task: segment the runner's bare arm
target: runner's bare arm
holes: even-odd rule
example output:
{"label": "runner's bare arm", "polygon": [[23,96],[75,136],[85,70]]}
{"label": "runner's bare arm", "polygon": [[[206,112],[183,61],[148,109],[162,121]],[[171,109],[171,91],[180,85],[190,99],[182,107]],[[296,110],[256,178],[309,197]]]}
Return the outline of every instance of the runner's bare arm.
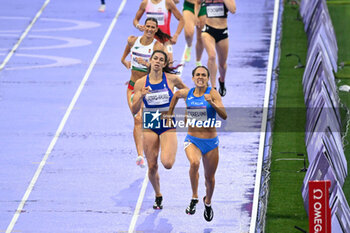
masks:
{"label": "runner's bare arm", "polygon": [[130,61],[126,61],[126,58],[130,52],[133,45],[134,45],[136,38],[135,36],[129,36],[127,42],[127,44],[124,50],[124,52],[121,58],[121,63],[128,69],[132,68],[131,67],[131,63]]}
{"label": "runner's bare arm", "polygon": [[219,93],[214,89],[212,89],[209,94],[205,94],[204,97],[209,103],[215,109],[217,113],[222,119],[226,120],[227,118],[227,114],[224,106],[223,105],[221,97]]}
{"label": "runner's bare arm", "polygon": [[224,3],[227,8],[230,12],[234,14],[236,11],[236,5],[235,0],[224,0]]}
{"label": "runner's bare arm", "polygon": [[182,15],[178,9],[177,8],[173,1],[174,0],[166,0],[166,4],[168,9],[172,12],[175,17],[179,22],[175,33],[173,34],[171,39],[170,40],[172,44],[176,44],[178,36],[179,36],[184,26],[184,19]]}
{"label": "runner's bare arm", "polygon": [[138,11],[136,13],[135,17],[133,21],[133,25],[138,29],[141,31],[144,31],[144,25],[140,25],[139,22],[139,21],[144,13],[147,5],[147,0],[143,0],[140,5]]}
{"label": "runner's bare arm", "polygon": [[158,41],[156,41],[156,43],[154,45],[153,51],[158,50],[160,50],[166,52],[166,50],[163,44]]}
{"label": "runner's bare arm", "polygon": [[134,95],[133,102],[131,106],[132,115],[133,114],[135,114],[139,112],[142,106],[143,101],[142,100],[145,95],[149,92],[149,87],[145,87],[145,83],[146,77],[145,75],[144,77],[136,81],[134,88],[135,93]]}
{"label": "runner's bare arm", "polygon": [[174,81],[174,86],[179,89],[188,89],[188,87],[184,84],[182,80],[178,75],[174,75],[174,79],[173,83]]}
{"label": "runner's bare arm", "polygon": [[169,117],[173,115],[174,109],[177,103],[180,98],[186,98],[188,94],[189,90],[189,89],[185,88],[187,89],[181,89],[175,92],[175,93],[173,97],[169,106],[169,109],[167,114]]}
{"label": "runner's bare arm", "polygon": [[165,46],[161,43],[158,41],[157,41],[154,46],[154,50],[152,51],[159,50],[160,50],[166,53],[168,58],[169,58],[169,53]]}

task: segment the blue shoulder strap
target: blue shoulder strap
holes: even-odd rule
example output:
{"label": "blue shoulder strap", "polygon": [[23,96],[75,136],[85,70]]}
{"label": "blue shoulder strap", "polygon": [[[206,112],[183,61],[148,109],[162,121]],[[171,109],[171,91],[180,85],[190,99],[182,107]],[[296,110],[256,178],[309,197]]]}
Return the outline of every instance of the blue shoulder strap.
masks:
{"label": "blue shoulder strap", "polygon": [[194,93],[193,95],[195,88],[191,88],[188,94],[188,96],[191,95],[189,96],[194,96]]}
{"label": "blue shoulder strap", "polygon": [[190,96],[193,96],[194,88],[191,88],[188,93],[186,98],[186,102],[187,100]]}
{"label": "blue shoulder strap", "polygon": [[211,86],[210,88],[209,85],[205,93],[205,94],[209,94],[211,90]]}
{"label": "blue shoulder strap", "polygon": [[147,74],[146,79],[145,85],[146,87],[150,85],[149,78],[149,74]]}
{"label": "blue shoulder strap", "polygon": [[162,82],[164,82],[166,86],[166,87],[170,89],[168,85],[167,77],[166,76],[165,72],[163,72],[162,77]]}

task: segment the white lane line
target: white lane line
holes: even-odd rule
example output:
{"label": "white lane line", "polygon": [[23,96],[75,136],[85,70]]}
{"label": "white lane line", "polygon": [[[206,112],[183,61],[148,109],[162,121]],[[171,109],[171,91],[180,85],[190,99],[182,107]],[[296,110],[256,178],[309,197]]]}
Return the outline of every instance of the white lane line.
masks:
{"label": "white lane line", "polygon": [[41,8],[37,13],[29,25],[23,33],[17,42],[13,47],[4,60],[0,66],[0,71],[3,69],[10,59],[19,46],[20,44],[27,35],[30,30],[33,26],[42,13],[43,11],[46,7],[50,1],[51,0],[46,0],[42,7]]}
{"label": "white lane line", "polygon": [[128,233],[133,233],[135,228],[136,223],[138,218],[141,206],[143,202],[144,197],[146,190],[149,179],[148,178],[148,169],[147,169],[145,177],[143,181],[142,187],[140,191],[139,197],[135,208],[134,212],[129,228]]}
{"label": "white lane line", "polygon": [[258,157],[256,177],[254,191],[253,205],[252,210],[250,228],[250,233],[256,233],[256,227],[258,207],[259,201],[261,177],[264,152],[264,150],[266,133],[267,119],[270,95],[272,74],[272,69],[274,58],[276,37],[278,17],[279,13],[279,8],[280,0],[275,0],[273,21],[271,34],[271,38],[269,52],[269,56],[266,79],[266,84],[264,101],[262,121],[261,129],[260,134],[259,148]]}
{"label": "white lane line", "polygon": [[35,173],[14,215],[8,227],[7,228],[6,233],[11,233],[22,211],[25,204],[37,181],[39,176],[45,165],[47,160],[53,149],[67,121],[85,85],[104,47],[117,21],[117,20],[123,9],[127,0],[123,0],[120,6],[116,15],[112,21],[102,41],[85,74],[83,79],[80,84],[69,106],[66,111],[65,115],[64,115],[54,136],[46,152]]}

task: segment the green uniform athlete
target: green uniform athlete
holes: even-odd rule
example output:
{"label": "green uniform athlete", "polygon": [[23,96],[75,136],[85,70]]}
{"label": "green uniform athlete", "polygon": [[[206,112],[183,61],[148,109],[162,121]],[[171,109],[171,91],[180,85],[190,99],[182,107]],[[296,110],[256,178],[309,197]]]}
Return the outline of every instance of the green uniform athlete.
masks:
{"label": "green uniform athlete", "polygon": [[185,36],[186,44],[186,48],[184,58],[185,62],[189,62],[191,58],[191,54],[192,44],[194,32],[196,26],[196,66],[201,65],[201,59],[204,48],[203,43],[201,37],[201,30],[205,24],[206,16],[206,10],[205,3],[200,0],[185,0],[183,7],[183,15],[185,24],[184,27]]}

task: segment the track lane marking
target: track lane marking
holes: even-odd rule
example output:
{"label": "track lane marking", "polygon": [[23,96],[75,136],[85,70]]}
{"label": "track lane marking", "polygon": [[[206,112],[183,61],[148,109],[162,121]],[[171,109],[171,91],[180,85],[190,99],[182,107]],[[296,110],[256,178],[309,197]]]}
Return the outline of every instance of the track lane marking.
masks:
{"label": "track lane marking", "polygon": [[254,193],[252,210],[250,228],[250,233],[255,233],[256,231],[257,214],[258,210],[260,192],[261,178],[263,160],[265,143],[267,122],[268,113],[271,87],[272,72],[272,68],[274,60],[275,46],[277,30],[277,26],[279,11],[280,0],[275,0],[274,7],[274,12],[272,25],[270,46],[269,51],[269,55],[267,71],[264,101],[263,110],[262,123],[260,132],[260,136],[258,156],[257,168],[255,184],[254,189]]}
{"label": "track lane marking", "polygon": [[0,71],[2,70],[11,58],[12,56],[15,52],[23,40],[26,36],[42,13],[43,11],[46,7],[49,4],[50,0],[46,0],[41,8],[37,13],[29,25],[26,29],[22,34],[18,41],[17,42],[13,47],[4,60],[0,66]]}
{"label": "track lane marking", "polygon": [[149,180],[148,177],[148,169],[147,169],[145,177],[143,181],[143,183],[140,192],[139,196],[134,212],[131,222],[129,226],[128,233],[133,233],[135,228],[136,224],[139,214],[143,201],[147,186]]}
{"label": "track lane marking", "polygon": [[71,113],[90,75],[104,47],[116,23],[118,18],[122,11],[125,5],[127,0],[123,0],[106,33],[86,72],[72,100],[65,113],[53,138],[46,152],[35,173],[14,215],[11,220],[10,224],[7,228],[6,233],[11,233],[19,217],[23,210],[24,206],[36,183],[57,141]]}

